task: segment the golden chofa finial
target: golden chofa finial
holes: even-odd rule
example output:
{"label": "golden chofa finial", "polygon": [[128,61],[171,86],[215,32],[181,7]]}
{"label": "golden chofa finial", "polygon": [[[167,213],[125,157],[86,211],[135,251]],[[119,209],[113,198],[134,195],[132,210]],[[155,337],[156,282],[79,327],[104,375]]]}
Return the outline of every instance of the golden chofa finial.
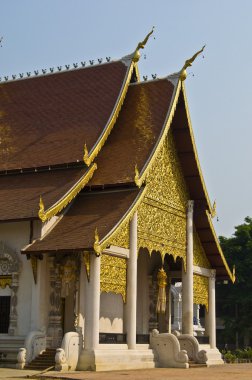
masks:
{"label": "golden chofa finial", "polygon": [[100,256],[102,250],[100,245],[99,243],[100,239],[99,237],[98,230],[96,227],[95,232],[95,234],[94,249],[97,256]]}
{"label": "golden chofa finial", "polygon": [[86,143],[85,142],[84,149],[84,154],[83,159],[84,163],[88,166],[90,166],[91,162],[90,157],[89,159],[89,154]]}
{"label": "golden chofa finial", "polygon": [[141,185],[140,176],[137,164],[135,164],[135,174],[134,181],[135,179],[135,183],[139,188]]}
{"label": "golden chofa finial", "polygon": [[211,215],[213,219],[216,215],[216,202],[215,200],[212,207],[211,214]]}
{"label": "golden chofa finial", "polygon": [[139,50],[144,48],[149,38],[152,34],[154,31],[154,25],[151,31],[150,31],[142,42],[139,42],[135,51],[133,54],[133,59],[132,57],[133,62],[138,62],[140,58],[140,54]]}
{"label": "golden chofa finial", "polygon": [[232,272],[233,282],[235,282],[236,278],[236,268],[234,264],[233,267]]}
{"label": "golden chofa finial", "polygon": [[193,55],[190,59],[186,60],[184,65],[182,69],[181,68],[180,76],[180,80],[183,81],[186,79],[187,75],[186,71],[187,67],[193,66],[192,65],[192,64],[199,54],[202,53],[206,45],[204,45],[201,50],[200,50]]}
{"label": "golden chofa finial", "polygon": [[44,222],[45,221],[44,204],[43,200],[41,195],[40,194],[39,209],[38,215],[40,219]]}

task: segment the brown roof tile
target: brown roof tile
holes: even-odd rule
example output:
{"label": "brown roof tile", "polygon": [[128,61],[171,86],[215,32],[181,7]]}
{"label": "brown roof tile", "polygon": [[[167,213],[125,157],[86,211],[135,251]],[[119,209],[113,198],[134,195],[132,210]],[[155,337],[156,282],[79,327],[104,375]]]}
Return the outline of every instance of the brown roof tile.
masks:
{"label": "brown roof tile", "polygon": [[148,159],[159,137],[165,122],[172,97],[174,89],[173,84],[166,79],[147,82],[130,85],[128,91],[122,110],[110,136],[96,160],[98,168],[90,182],[90,185],[99,185],[134,182],[134,171],[136,163],[140,172]]}
{"label": "brown roof tile", "polygon": [[87,249],[93,249],[95,230],[97,227],[100,239],[104,238],[120,220],[128,210],[140,192],[139,190],[128,190],[108,192],[104,191],[79,194],[69,210],[63,217],[61,221],[53,228],[49,234],[45,236],[42,240],[38,240],[26,249],[23,253],[53,252],[58,251],[66,252]]}
{"label": "brown roof tile", "polygon": [[128,69],[126,65],[120,61],[77,70],[10,82],[0,84],[0,136],[1,140],[0,151],[0,170],[35,167],[73,162],[83,159],[83,149],[86,141],[89,150],[93,147],[107,123],[120,93]]}
{"label": "brown roof tile", "polygon": [[54,170],[44,172],[30,173],[16,174],[0,176],[0,221],[4,221],[38,217],[39,203],[40,195],[42,195],[45,206],[45,210],[56,202],[84,175],[87,170],[86,168],[74,168],[76,169]]}

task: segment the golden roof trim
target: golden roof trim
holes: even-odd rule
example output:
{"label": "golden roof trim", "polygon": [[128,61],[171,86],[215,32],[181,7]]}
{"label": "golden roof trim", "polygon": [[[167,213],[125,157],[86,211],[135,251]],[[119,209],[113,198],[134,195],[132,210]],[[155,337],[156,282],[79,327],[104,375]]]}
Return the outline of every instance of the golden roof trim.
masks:
{"label": "golden roof trim", "polygon": [[96,157],[105,143],[109,135],[110,134],[117,119],[122,106],[125,99],[132,75],[134,68],[138,74],[137,64],[132,61],[129,65],[126,78],[125,78],[117,100],[115,106],[105,127],[99,138],[89,153],[86,143],[85,142],[84,149],[84,154],[83,158],[84,162],[87,166],[91,166],[90,165]]}
{"label": "golden roof trim", "polygon": [[97,168],[97,164],[95,162],[87,171],[78,181],[78,182],[74,184],[70,190],[64,195],[53,205],[46,210],[45,209],[43,201],[42,196],[40,196],[39,209],[38,215],[40,219],[44,222],[57,214],[68,205],[83,188],[89,181],[92,177],[94,173],[94,172]]}
{"label": "golden roof trim", "polygon": [[94,246],[95,253],[99,256],[102,252],[109,244],[109,242],[114,236],[118,231],[122,224],[123,223],[127,223],[133,216],[133,215],[142,201],[146,193],[147,188],[145,186],[140,192],[130,207],[119,221],[113,228],[104,238],[100,240],[97,228],[96,227],[95,234],[95,240],[93,248]]}
{"label": "golden roof trim", "polygon": [[178,79],[176,87],[174,90],[173,97],[167,113],[167,117],[162,131],[160,136],[153,149],[151,155],[145,164],[144,168],[142,170],[140,174],[137,167],[137,164],[135,167],[135,184],[140,188],[146,179],[153,163],[155,160],[159,152],[163,145],[164,141],[167,136],[170,127],[175,113],[181,88],[181,81],[179,80]]}
{"label": "golden roof trim", "polygon": [[207,190],[203,175],[200,164],[196,146],[193,130],[189,111],[188,103],[186,95],[185,85],[182,81],[182,91],[184,99],[186,113],[189,129],[189,131],[193,147],[193,151],[196,161],[198,171],[201,182],[206,199],[209,211],[213,218],[215,215],[215,209],[216,205],[211,205],[210,199]]}
{"label": "golden roof trim", "polygon": [[212,217],[211,215],[207,210],[206,213],[211,231],[214,237],[215,242],[216,244],[222,260],[226,270],[230,278],[233,283],[235,282],[235,271],[233,267],[233,274],[231,271],[228,265],[221,247],[212,222]]}

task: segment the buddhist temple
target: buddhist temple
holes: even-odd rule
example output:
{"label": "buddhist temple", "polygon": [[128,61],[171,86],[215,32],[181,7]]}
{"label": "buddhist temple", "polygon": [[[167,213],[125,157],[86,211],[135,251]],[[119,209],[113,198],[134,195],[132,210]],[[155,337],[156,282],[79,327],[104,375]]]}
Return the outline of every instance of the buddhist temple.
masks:
{"label": "buddhist temple", "polygon": [[203,50],[199,51],[184,64],[178,63],[179,71],[165,77],[141,81],[138,68],[141,52],[153,31],[131,53],[121,59],[77,64],[46,72],[1,78],[0,87],[0,345],[1,360],[21,368],[44,369],[55,366],[56,370],[101,370],[164,367],[188,368],[191,362],[209,365],[224,363],[216,346],[215,305],[215,280],[234,280],[234,274],[230,271],[218,241],[212,222],[215,212],[207,192],[197,153],[185,90],[186,70]]}

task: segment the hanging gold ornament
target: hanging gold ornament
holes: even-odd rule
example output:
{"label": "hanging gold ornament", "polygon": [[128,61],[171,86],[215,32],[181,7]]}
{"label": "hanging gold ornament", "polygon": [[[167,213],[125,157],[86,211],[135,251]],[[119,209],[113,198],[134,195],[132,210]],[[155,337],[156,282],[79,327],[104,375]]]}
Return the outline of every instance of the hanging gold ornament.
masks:
{"label": "hanging gold ornament", "polygon": [[166,310],[166,293],[167,277],[166,273],[162,267],[159,271],[157,275],[158,286],[159,288],[158,292],[158,296],[156,308],[156,312],[159,314],[164,314]]}

